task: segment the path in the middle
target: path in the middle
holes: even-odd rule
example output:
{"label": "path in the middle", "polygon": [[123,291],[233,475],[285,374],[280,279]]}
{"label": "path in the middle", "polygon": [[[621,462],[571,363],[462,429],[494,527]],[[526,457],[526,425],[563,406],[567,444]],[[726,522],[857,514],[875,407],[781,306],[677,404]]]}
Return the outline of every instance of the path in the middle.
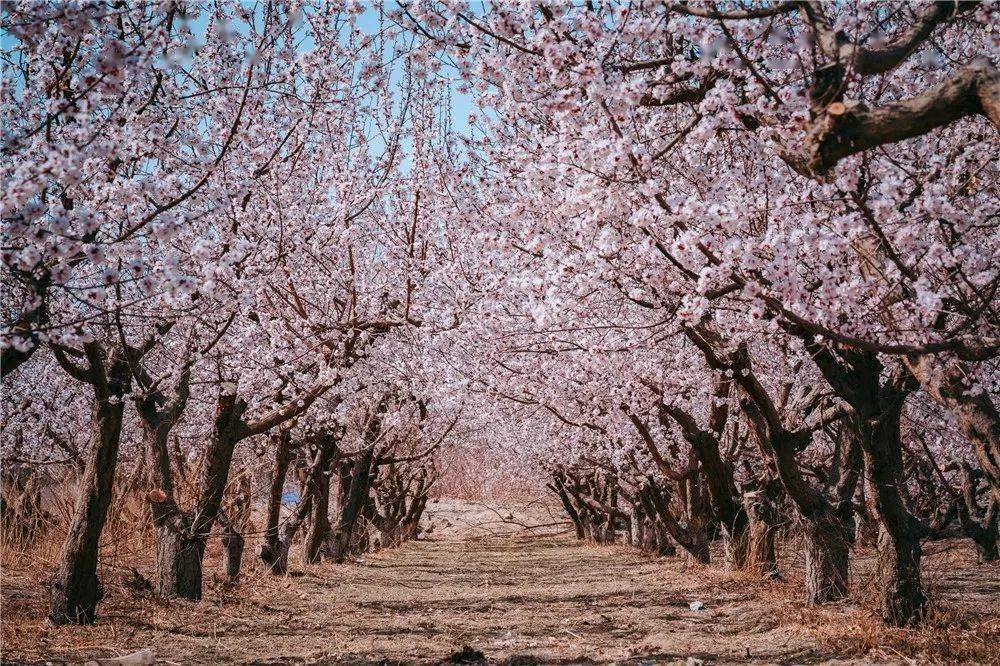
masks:
{"label": "path in the middle", "polygon": [[[523,532],[512,536],[414,542],[367,557],[360,565],[312,567],[285,581],[262,579],[265,586],[236,608],[223,607],[204,629],[189,625],[180,631],[147,633],[143,640],[156,646],[157,654],[177,662],[241,660],[308,661],[376,661],[380,659],[427,662],[439,661],[467,644],[496,662],[518,656],[549,662],[647,660],[666,663],[692,657],[716,661],[810,662],[828,656],[806,633],[777,619],[795,615],[794,605],[784,601],[778,589],[765,600],[752,598],[759,586],[727,577],[716,569],[686,568],[679,559],[652,560],[622,548],[584,546],[565,535],[538,536]],[[705,610],[695,611],[688,607],[692,600],[703,601]]]}

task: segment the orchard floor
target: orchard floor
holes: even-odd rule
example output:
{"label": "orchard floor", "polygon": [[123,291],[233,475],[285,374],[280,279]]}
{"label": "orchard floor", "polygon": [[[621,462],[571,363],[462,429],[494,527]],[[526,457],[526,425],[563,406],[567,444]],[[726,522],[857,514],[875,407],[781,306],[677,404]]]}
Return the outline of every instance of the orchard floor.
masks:
{"label": "orchard floor", "polygon": [[[44,624],[44,594],[40,585],[24,586],[16,572],[4,571],[3,606],[3,661],[64,660],[78,662],[151,648],[158,663],[439,663],[468,645],[494,663],[688,663],[691,658],[709,663],[858,663],[991,662],[999,659],[995,645],[1000,636],[1000,568],[972,566],[966,545],[954,545],[930,557],[928,581],[934,590],[936,619],[922,631],[886,631],[855,601],[818,609],[803,606],[794,572],[784,582],[758,582],[711,567],[686,566],[681,559],[649,559],[624,548],[581,545],[559,528],[522,529],[524,525],[488,519],[491,514],[448,502],[432,507],[436,530],[427,538],[349,565],[296,567],[289,577],[274,578],[249,565],[247,579],[233,591],[211,583],[202,603],[160,600],[115,586],[100,609],[100,621],[92,627],[53,628]],[[547,521],[536,513],[517,522],[542,526]],[[704,603],[704,610],[690,610],[692,600]],[[466,518],[483,517],[478,525]]]}

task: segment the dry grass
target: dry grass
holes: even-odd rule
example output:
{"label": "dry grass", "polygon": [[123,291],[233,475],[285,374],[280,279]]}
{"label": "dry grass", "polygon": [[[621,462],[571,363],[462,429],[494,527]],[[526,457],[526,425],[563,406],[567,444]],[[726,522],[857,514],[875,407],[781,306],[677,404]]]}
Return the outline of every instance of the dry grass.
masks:
{"label": "dry grass", "polygon": [[[89,627],[50,627],[45,624],[44,578],[52,546],[43,544],[23,556],[3,548],[3,658],[21,660],[61,659],[72,660],[118,655],[150,646],[165,663],[267,662],[271,663],[399,661],[433,664],[469,644],[494,661],[593,662],[669,663],[693,657],[717,662],[816,663],[832,660],[907,663],[1000,663],[1000,621],[1000,569],[975,565],[972,550],[964,543],[931,545],[926,569],[934,610],[926,626],[918,630],[886,630],[870,610],[870,556],[855,557],[856,599],[817,609],[803,605],[796,548],[787,548],[785,581],[764,582],[724,572],[717,566],[689,566],[679,559],[651,560],[625,548],[582,546],[556,528],[522,529],[551,522],[547,510],[536,504],[514,511],[514,522],[505,519],[510,512],[468,503],[442,502],[429,506],[433,538],[365,557],[362,563],[340,566],[294,566],[290,577],[267,576],[247,555],[247,578],[232,591],[210,579],[204,602],[163,601],[127,588],[125,566],[148,567],[148,559],[128,560],[124,546],[103,571],[109,590],[97,623]],[[214,570],[219,553],[210,549],[208,568]],[[706,610],[690,611],[692,600],[703,601]]]}
{"label": "dry grass", "polygon": [[855,598],[860,600],[861,611],[848,618],[829,617],[820,609],[811,609],[818,617],[814,633],[837,650],[928,663],[985,663],[1000,664],[1000,563],[982,564],[977,562],[974,548],[968,540],[951,540],[927,544],[923,566],[923,577],[929,600],[929,615],[919,629],[892,629],[880,622],[874,609],[876,605],[873,572],[876,564],[874,554],[868,550],[855,557],[852,566],[855,583]]}

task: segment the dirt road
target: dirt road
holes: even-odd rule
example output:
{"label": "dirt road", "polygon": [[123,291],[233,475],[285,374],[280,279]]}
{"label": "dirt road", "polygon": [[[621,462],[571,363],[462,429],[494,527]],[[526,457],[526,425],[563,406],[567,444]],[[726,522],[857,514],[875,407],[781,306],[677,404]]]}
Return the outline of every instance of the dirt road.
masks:
{"label": "dirt road", "polygon": [[[215,654],[222,657],[233,649],[252,654],[322,660],[440,660],[468,645],[493,660],[547,661],[686,661],[688,657],[713,660],[811,661],[826,654],[799,631],[779,627],[772,606],[752,600],[738,590],[724,590],[692,568],[682,572],[679,562],[666,565],[610,548],[583,547],[566,537],[519,537],[415,543],[332,576],[303,576],[295,585],[304,597],[295,609],[283,609],[273,621],[284,629],[259,635],[260,627],[226,627]],[[690,610],[692,600],[706,604],[703,611]]]}
{"label": "dirt road", "polygon": [[[380,661],[437,662],[468,645],[495,662],[520,658],[520,663],[637,660],[684,661],[689,657],[717,660],[811,661],[825,653],[798,631],[779,627],[771,606],[749,599],[747,590],[721,588],[709,570],[684,569],[679,561],[656,562],[621,549],[582,546],[565,535],[522,535],[412,542],[396,550],[375,554],[354,565],[307,567],[279,580],[260,574],[229,595],[213,588],[214,603],[160,602],[149,597],[142,612],[134,613],[135,599],[109,598],[99,624],[92,628],[39,628],[47,634],[45,656],[76,659],[121,653],[150,646],[158,658],[178,663],[266,662],[271,663]],[[705,610],[690,610],[692,600],[705,603]]]}
{"label": "dirt road", "polygon": [[[649,559],[625,548],[584,546],[566,534],[532,530],[498,536],[485,520],[473,530],[451,509],[450,519],[439,519],[431,538],[375,554],[350,565],[297,567],[289,577],[274,578],[253,565],[236,591],[210,583],[204,602],[160,601],[145,593],[111,590],[96,626],[51,628],[43,624],[44,598],[35,589],[5,589],[6,658],[82,659],[120,655],[143,648],[152,648],[159,663],[438,663],[468,645],[494,663],[687,663],[690,658],[712,662],[824,662],[846,650],[829,636],[844,631],[864,634],[864,613],[850,604],[807,610],[799,600],[801,582],[759,582],[724,572],[720,566],[688,567],[681,559]],[[892,651],[875,651],[866,658],[893,661]],[[691,610],[694,601],[704,603],[704,610]]]}

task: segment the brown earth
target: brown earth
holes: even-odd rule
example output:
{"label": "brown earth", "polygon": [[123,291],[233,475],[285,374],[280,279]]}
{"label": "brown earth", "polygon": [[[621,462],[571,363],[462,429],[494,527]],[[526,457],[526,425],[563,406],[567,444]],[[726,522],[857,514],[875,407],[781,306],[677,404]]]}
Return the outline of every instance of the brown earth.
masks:
{"label": "brown earth", "polygon": [[[725,572],[720,566],[690,566],[680,559],[651,559],[623,547],[582,546],[537,505],[512,511],[468,503],[442,502],[430,507],[431,535],[397,549],[372,554],[350,565],[296,567],[288,577],[272,578],[250,563],[247,579],[232,591],[210,583],[204,602],[162,601],[119,585],[110,588],[95,626],[53,628],[44,623],[44,588],[26,572],[6,569],[3,581],[3,660],[59,660],[82,661],[152,648],[158,663],[438,663],[468,645],[495,663],[625,663],[745,663],[1000,662],[996,648],[1000,633],[1000,568],[973,566],[967,544],[933,544],[927,577],[934,593],[935,616],[919,631],[885,630],[857,600],[818,609],[802,605],[795,560],[786,562],[790,575],[782,582],[761,582]],[[860,557],[855,586],[865,595],[865,558]],[[705,610],[691,610],[692,601],[702,601]]]}

